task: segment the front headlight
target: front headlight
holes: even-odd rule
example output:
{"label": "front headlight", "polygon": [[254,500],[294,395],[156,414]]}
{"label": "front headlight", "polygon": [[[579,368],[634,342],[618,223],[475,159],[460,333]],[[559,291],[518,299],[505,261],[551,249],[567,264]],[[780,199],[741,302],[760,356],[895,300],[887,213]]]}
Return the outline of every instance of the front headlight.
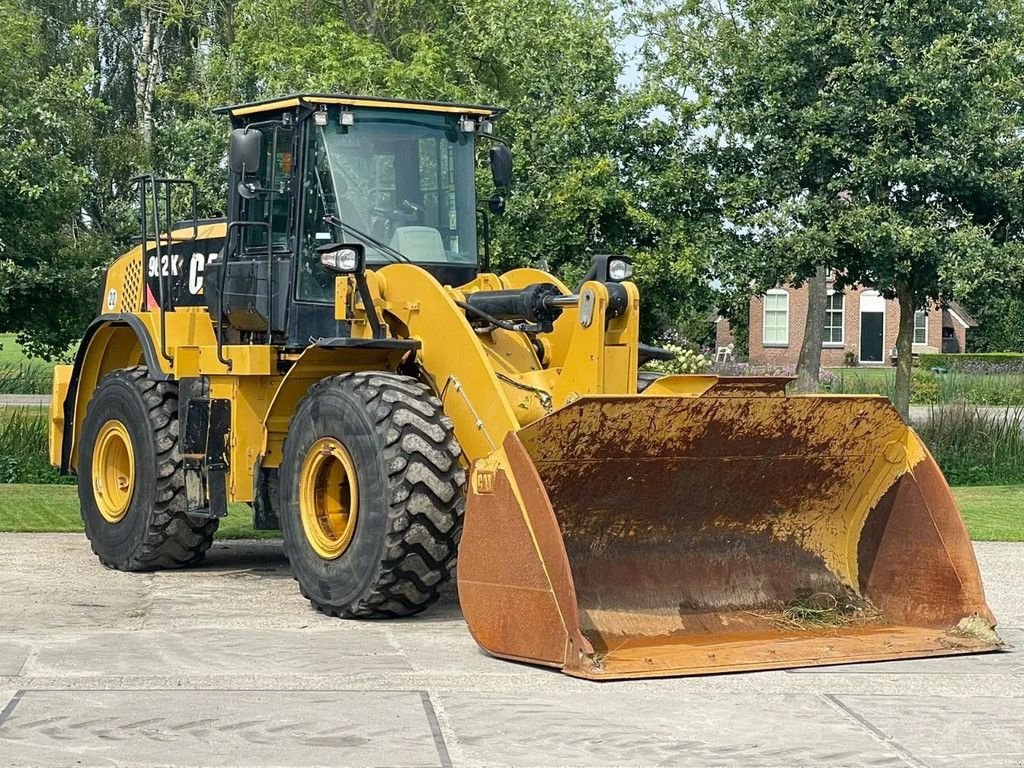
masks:
{"label": "front headlight", "polygon": [[361,271],[363,260],[363,246],[352,244],[328,244],[317,249],[322,266],[331,271],[344,274],[351,274]]}
{"label": "front headlight", "polygon": [[627,260],[623,258],[614,258],[609,260],[608,265],[608,275],[609,279],[616,282],[620,282],[629,279],[633,274],[633,265]]}

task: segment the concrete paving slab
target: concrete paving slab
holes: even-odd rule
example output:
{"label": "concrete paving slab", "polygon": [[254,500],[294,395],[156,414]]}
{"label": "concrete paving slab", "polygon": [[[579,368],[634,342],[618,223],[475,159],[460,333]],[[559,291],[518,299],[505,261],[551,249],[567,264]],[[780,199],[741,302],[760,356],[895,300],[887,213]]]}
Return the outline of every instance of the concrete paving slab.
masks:
{"label": "concrete paving slab", "polygon": [[0,632],[72,627],[136,627],[144,611],[153,575],[123,573],[103,568],[95,558],[84,535],[75,534],[36,536],[29,534],[0,534],[0,550],[3,554],[0,567]]}
{"label": "concrete paving slab", "polygon": [[899,756],[871,733],[838,711],[820,696],[713,696],[679,695],[670,700],[622,695],[603,685],[585,696],[543,694],[514,696],[446,693],[435,694],[452,724],[455,740],[452,748],[471,765],[502,766],[636,766],[783,768],[806,766],[906,766]]}
{"label": "concrete paving slab", "polygon": [[896,661],[786,670],[790,674],[870,674],[875,675],[912,674],[973,675],[981,674],[1014,675],[1024,676],[1024,629],[1012,628],[999,628],[1000,637],[1012,648],[999,652],[965,656],[937,657]]}
{"label": "concrete paving slab", "polygon": [[986,599],[1000,626],[1005,627],[1024,627],[1024,596],[1021,591],[1022,568],[1024,570],[1024,547],[1020,543],[1004,542],[975,542],[974,547],[976,552],[985,589]]}
{"label": "concrete paving slab", "polygon": [[443,744],[435,741],[435,728],[420,692],[190,691],[41,691],[26,690],[0,726],[0,745],[5,766],[98,766],[121,765],[290,766],[323,765],[360,767],[377,766],[439,766],[448,762]]}
{"label": "concrete paving slab", "polygon": [[350,623],[328,631],[198,628],[185,632],[151,630],[69,634],[40,638],[37,642],[37,652],[23,673],[32,676],[126,676],[139,675],[184,677],[213,674],[228,676],[272,670],[275,675],[311,675],[344,668],[348,673],[402,671],[411,669],[408,661],[389,640],[381,628],[372,627],[359,631]]}
{"label": "concrete paving slab", "polygon": [[30,652],[30,647],[27,643],[8,640],[0,639],[0,677],[7,676],[15,676],[19,675]]}
{"label": "concrete paving slab", "polygon": [[1024,699],[1017,697],[979,697],[966,695],[958,697],[839,695],[834,698],[858,718],[877,731],[880,737],[890,740],[910,758],[913,765],[931,768],[1018,768],[1024,764]]}
{"label": "concrete paving slab", "polygon": [[[153,696],[201,694],[206,699],[174,699],[164,719],[196,709],[207,719],[282,714],[298,729],[322,727],[324,708],[345,708],[317,697],[347,692],[430,691],[434,723],[453,766],[530,765],[834,766],[887,765],[933,766],[873,723],[871,697],[889,697],[910,707],[944,696],[967,701],[1024,697],[1021,653],[825,668],[807,674],[783,671],[596,684],[546,669],[489,658],[472,641],[452,590],[419,618],[384,622],[346,622],[318,615],[299,594],[277,541],[218,542],[203,567],[175,572],[120,574],[100,567],[82,535],[0,535],[0,627],[0,642],[31,649],[18,677],[0,677],[0,711],[16,712],[21,705],[7,707],[17,687],[29,696],[61,690],[73,698],[107,691],[103,706],[152,710],[159,699],[138,698],[145,689]],[[85,726],[19,740],[36,750],[22,759],[29,764],[75,763],[78,752],[60,762],[61,735],[98,764],[138,764],[114,750],[119,744],[149,740],[143,754],[160,763],[229,764],[241,750],[221,752],[207,746],[223,740],[174,737],[163,760],[158,760],[158,742],[147,734],[96,736]],[[1008,617],[1024,614],[1024,544],[977,546],[988,595],[1010,641],[1024,647],[1024,633]],[[261,750],[249,763],[335,764],[344,761],[314,751],[315,742],[268,758]],[[34,705],[49,716],[65,717],[69,699],[49,698]],[[274,697],[287,690],[296,698],[244,699],[258,690]],[[8,742],[0,741],[0,764],[8,764]],[[867,697],[863,713],[851,697]]]}

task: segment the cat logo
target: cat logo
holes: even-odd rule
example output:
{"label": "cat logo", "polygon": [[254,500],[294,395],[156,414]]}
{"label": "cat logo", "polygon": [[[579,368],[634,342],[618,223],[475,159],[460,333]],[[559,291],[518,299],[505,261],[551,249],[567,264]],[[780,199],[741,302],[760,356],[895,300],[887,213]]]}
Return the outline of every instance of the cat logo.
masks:
{"label": "cat logo", "polygon": [[106,305],[108,310],[113,310],[117,302],[117,291],[113,288],[109,290],[106,299]]}

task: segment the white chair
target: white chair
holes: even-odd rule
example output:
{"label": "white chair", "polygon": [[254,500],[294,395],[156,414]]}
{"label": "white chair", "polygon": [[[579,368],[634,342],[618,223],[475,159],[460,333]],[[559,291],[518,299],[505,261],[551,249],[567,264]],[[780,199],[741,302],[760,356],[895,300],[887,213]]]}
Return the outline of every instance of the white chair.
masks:
{"label": "white chair", "polygon": [[718,347],[717,350],[715,360],[717,362],[728,362],[733,360],[734,354],[734,344],[730,343],[729,345],[722,347]]}

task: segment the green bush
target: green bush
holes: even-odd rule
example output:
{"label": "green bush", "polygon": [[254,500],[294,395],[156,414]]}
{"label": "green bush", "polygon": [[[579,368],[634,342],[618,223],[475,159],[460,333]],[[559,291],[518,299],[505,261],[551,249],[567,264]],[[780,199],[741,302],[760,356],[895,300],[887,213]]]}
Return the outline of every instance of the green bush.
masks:
{"label": "green bush", "polygon": [[60,478],[58,470],[49,464],[47,444],[48,438],[48,414],[39,409],[0,409],[0,483],[44,483],[71,482],[66,478]]}
{"label": "green bush", "polygon": [[939,377],[926,370],[917,369],[913,373],[911,385],[911,404],[932,404],[941,402],[940,393],[941,395]]}
{"label": "green bush", "polygon": [[1024,484],[1024,408],[998,413],[986,412],[972,405],[961,403],[932,408],[929,419],[917,428],[918,433],[935,457],[951,485]]}
{"label": "green bush", "polygon": [[1011,363],[1018,363],[1024,361],[1024,353],[998,352],[1000,353],[927,353],[918,355],[918,363],[920,367],[927,369],[938,367],[950,370],[955,370],[969,363],[988,363],[992,364]]}

